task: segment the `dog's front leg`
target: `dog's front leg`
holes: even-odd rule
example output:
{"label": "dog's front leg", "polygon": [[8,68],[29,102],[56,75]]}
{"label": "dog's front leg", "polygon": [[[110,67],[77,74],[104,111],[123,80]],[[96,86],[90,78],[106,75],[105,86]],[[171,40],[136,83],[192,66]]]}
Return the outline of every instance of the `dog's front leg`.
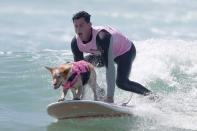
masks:
{"label": "dog's front leg", "polygon": [[62,90],[62,93],[60,99],[58,99],[58,102],[64,101],[65,99],[65,97],[68,91],[68,89],[64,90]]}
{"label": "dog's front leg", "polygon": [[[71,89],[73,96],[73,100],[80,100],[80,97],[78,88],[75,87]],[[76,93],[76,91],[77,91],[77,92]]]}
{"label": "dog's front leg", "polygon": [[83,86],[79,86],[77,93],[77,98],[79,98],[79,100],[84,98],[84,87]]}
{"label": "dog's front leg", "polygon": [[85,95],[85,86],[82,86],[82,91],[81,96],[81,100],[83,100]]}

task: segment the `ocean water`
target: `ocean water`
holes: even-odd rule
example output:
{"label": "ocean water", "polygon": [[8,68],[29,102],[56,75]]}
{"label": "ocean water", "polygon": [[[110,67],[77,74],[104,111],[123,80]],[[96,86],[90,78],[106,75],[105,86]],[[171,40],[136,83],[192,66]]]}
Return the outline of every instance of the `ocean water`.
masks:
{"label": "ocean water", "polygon": [[[16,0],[0,0],[0,130],[3,131],[68,131],[96,131],[98,130],[109,131],[192,131],[197,130],[197,48],[197,0],[126,0],[121,2],[117,0],[75,0],[71,1],[67,0]],[[134,41],[137,51],[137,56],[133,66],[130,78],[146,86],[146,87],[162,96],[161,100],[157,102],[152,102],[141,96],[120,90],[116,87],[115,98],[115,102],[120,103],[127,101],[132,95],[130,103],[133,116],[129,117],[82,119],[75,119],[58,122],[47,114],[46,109],[47,105],[57,100],[60,95],[60,90],[52,90],[51,81],[51,76],[44,66],[54,66],[68,61],[72,61],[72,56],[70,48],[70,42],[74,34],[72,22],[72,15],[79,10],[87,10],[92,16],[92,21],[93,25],[110,25],[116,27],[124,34]],[[99,74],[98,79],[99,85],[106,89],[105,76],[105,68],[95,70]],[[88,99],[92,99],[92,97],[85,96]]]}

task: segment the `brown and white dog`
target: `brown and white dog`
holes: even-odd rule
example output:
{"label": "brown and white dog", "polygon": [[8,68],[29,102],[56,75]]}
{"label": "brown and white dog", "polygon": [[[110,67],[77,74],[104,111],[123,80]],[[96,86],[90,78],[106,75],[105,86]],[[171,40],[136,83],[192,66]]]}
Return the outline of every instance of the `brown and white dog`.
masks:
{"label": "brown and white dog", "polygon": [[72,62],[63,64],[58,67],[45,67],[51,72],[52,76],[54,89],[58,89],[61,85],[63,88],[63,89],[61,97],[58,101],[63,101],[65,100],[65,96],[70,88],[73,95],[73,99],[75,100],[79,100],[84,98],[85,90],[85,85],[89,85],[92,89],[94,96],[94,100],[100,100],[104,98],[105,91],[101,88],[98,85],[96,79],[96,73],[93,65],[83,60],[76,62]]}

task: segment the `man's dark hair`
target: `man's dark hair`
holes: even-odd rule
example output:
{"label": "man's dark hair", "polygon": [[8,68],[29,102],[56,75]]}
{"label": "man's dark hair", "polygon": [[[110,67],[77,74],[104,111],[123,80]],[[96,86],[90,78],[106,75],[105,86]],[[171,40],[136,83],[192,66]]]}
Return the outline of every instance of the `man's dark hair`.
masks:
{"label": "man's dark hair", "polygon": [[74,20],[82,18],[84,18],[87,23],[90,23],[90,19],[91,15],[88,13],[84,11],[80,11],[78,12],[75,14],[74,14],[72,18],[72,19],[74,23]]}

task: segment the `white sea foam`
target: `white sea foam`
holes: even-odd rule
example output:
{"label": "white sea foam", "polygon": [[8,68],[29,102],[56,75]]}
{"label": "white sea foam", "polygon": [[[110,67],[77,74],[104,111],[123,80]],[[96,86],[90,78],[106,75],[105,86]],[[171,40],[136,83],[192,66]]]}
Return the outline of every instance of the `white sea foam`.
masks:
{"label": "white sea foam", "polygon": [[[149,81],[154,81],[157,79],[162,79],[168,87],[161,88],[163,89],[175,86],[177,91],[161,94],[162,98],[159,102],[153,103],[136,95],[135,94],[130,103],[132,105],[136,105],[133,111],[135,115],[149,119],[155,119],[155,126],[159,125],[177,128],[184,129],[196,130],[197,129],[194,123],[197,123],[197,113],[196,115],[197,101],[196,102],[197,94],[196,85],[197,75],[196,77],[197,72],[196,68],[197,62],[196,55],[197,57],[197,46],[196,41],[171,40],[153,39],[150,40],[142,41],[136,41],[137,53],[137,57],[133,67],[133,72],[129,79],[133,79],[141,83],[149,83]],[[157,84],[157,88],[160,88],[161,85]],[[159,91],[163,92],[162,90]]]}

